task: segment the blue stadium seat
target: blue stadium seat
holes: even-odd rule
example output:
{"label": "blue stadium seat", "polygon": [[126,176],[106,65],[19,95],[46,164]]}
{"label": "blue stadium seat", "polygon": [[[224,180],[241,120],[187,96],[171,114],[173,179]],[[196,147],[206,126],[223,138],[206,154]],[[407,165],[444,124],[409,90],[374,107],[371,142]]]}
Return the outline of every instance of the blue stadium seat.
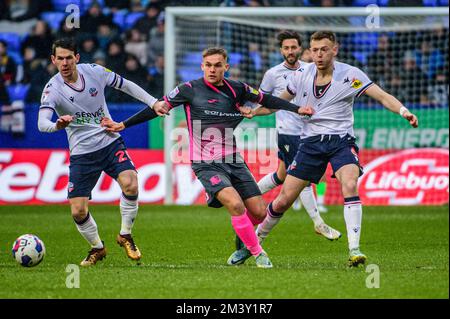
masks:
{"label": "blue stadium seat", "polygon": [[449,6],[449,1],[447,0],[439,0],[439,6]]}
{"label": "blue stadium seat", "polygon": [[16,85],[11,85],[7,86],[7,90],[11,101],[21,100],[25,100],[26,97],[30,86],[29,85],[19,84],[14,84]]}
{"label": "blue stadium seat", "polygon": [[69,4],[74,4],[79,6],[80,10],[81,13],[82,11],[82,5],[81,0],[52,0],[53,6],[55,11],[61,12],[65,12],[66,8]]}
{"label": "blue stadium seat", "polygon": [[45,12],[41,13],[41,19],[47,22],[52,30],[54,31],[58,30],[61,22],[65,17],[66,15],[66,13],[60,12]]}
{"label": "blue stadium seat", "polygon": [[375,4],[379,6],[387,6],[389,1],[390,0],[353,0],[352,5],[352,6],[363,7],[373,4]]}
{"label": "blue stadium seat", "polygon": [[180,81],[184,82],[197,79],[203,77],[203,73],[200,68],[200,67],[196,68],[178,68],[177,73],[180,79]]}
{"label": "blue stadium seat", "polygon": [[18,51],[8,51],[8,55],[12,58],[17,65],[19,65],[23,64],[23,58],[22,54]]}
{"label": "blue stadium seat", "polygon": [[230,53],[229,54],[229,62],[230,66],[234,66],[238,65],[241,61],[243,57],[241,53],[232,52]]}
{"label": "blue stadium seat", "polygon": [[137,20],[145,15],[145,13],[143,12],[132,12],[128,14],[127,14],[125,18],[125,29],[129,29],[134,25]]}
{"label": "blue stadium seat", "polygon": [[200,51],[189,51],[184,54],[182,60],[182,64],[184,67],[188,67],[193,68],[191,67],[196,67],[200,68],[200,66],[202,62],[202,52]]}
{"label": "blue stadium seat", "polygon": [[423,0],[423,5],[426,6],[430,7],[434,7],[438,5],[438,0]]}
{"label": "blue stadium seat", "polygon": [[126,11],[121,10],[116,12],[113,15],[113,22],[119,26],[120,30],[124,30],[125,28],[125,20],[127,13]]}
{"label": "blue stadium seat", "polygon": [[8,51],[19,51],[21,47],[21,38],[19,34],[9,32],[7,33],[0,33],[0,40],[4,40],[7,43],[8,47]]}

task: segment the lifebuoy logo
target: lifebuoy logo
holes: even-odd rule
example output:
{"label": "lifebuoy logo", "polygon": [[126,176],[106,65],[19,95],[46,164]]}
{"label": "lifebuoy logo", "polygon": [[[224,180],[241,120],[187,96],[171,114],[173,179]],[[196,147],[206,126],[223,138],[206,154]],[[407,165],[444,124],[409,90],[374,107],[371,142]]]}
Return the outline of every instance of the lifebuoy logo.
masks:
{"label": "lifebuoy logo", "polygon": [[360,179],[358,184],[360,196],[365,205],[425,205],[429,204],[438,205],[448,203],[449,199],[449,151],[445,149],[425,148],[423,149],[412,149],[393,153],[377,158],[364,166],[365,173]]}

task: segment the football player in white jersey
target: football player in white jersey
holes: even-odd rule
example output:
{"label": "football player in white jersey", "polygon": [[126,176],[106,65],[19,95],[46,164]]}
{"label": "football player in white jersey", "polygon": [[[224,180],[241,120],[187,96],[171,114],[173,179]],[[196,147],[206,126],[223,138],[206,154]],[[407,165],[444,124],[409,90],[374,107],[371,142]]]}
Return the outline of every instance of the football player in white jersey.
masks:
{"label": "football player in white jersey", "polygon": [[318,183],[330,162],[335,177],[339,181],[344,199],[344,216],[347,232],[349,251],[349,266],[357,266],[365,263],[367,258],[360,250],[360,239],[362,215],[362,206],[358,193],[357,184],[359,176],[363,173],[358,157],[358,148],[356,144],[353,129],[353,107],[354,99],[362,94],[366,94],[379,102],[387,109],[407,120],[412,127],[418,127],[418,119],[402,103],[375,84],[359,69],[350,65],[335,61],[338,51],[338,46],[335,34],[330,31],[318,31],[311,36],[310,43],[311,51],[314,63],[295,73],[290,79],[286,90],[279,95],[288,101],[296,97],[295,104],[312,107],[313,115],[309,118],[305,118],[298,152],[288,170],[286,179],[277,198],[268,205],[269,213],[261,227],[266,236],[273,227],[270,222],[271,216],[284,213],[292,204],[301,192],[310,182]]}
{"label": "football player in white jersey", "polygon": [[[124,92],[152,107],[157,100],[134,83],[125,79],[104,67],[94,64],[77,64],[80,57],[77,51],[76,43],[71,39],[61,39],[54,42],[51,57],[52,62],[58,69],[59,73],[52,77],[43,90],[39,114],[38,125],[40,131],[49,133],[65,129],[68,137],[70,153],[70,161],[68,195],[72,216],[78,230],[91,246],[88,256],[81,262],[81,266],[88,266],[93,265],[106,256],[106,250],[103,242],[99,236],[96,223],[88,208],[88,202],[91,196],[91,192],[103,171],[117,181],[122,190],[120,202],[120,210],[122,218],[121,229],[116,239],[118,244],[124,248],[128,257],[134,260],[140,260],[141,254],[132,237],[131,232],[138,210],[138,184],[136,170],[127,152],[123,141],[119,134],[107,132],[100,124],[102,117],[110,117],[104,94],[105,87],[109,86]],[[51,120],[55,111],[58,117],[56,123]]]}
{"label": "football player in white jersey", "polygon": [[[300,134],[303,124],[302,118],[296,114],[281,110],[276,111],[276,123],[278,142],[278,150],[279,164],[276,172],[267,174],[258,183],[259,188],[263,194],[283,183],[286,177],[286,169],[292,162],[298,150],[298,146],[300,142]],[[285,90],[290,76],[297,71],[302,69],[309,64],[299,60],[302,51],[300,35],[294,31],[285,30],[278,33],[277,38],[281,54],[283,57],[284,61],[268,70],[265,74],[259,88],[264,93],[268,93],[278,96]],[[325,224],[321,217],[311,185],[308,185],[300,194],[300,199],[308,214],[314,223],[315,231],[330,240],[336,240],[341,237],[341,233]],[[254,115],[263,115],[275,111],[264,108],[259,108]],[[275,223],[279,221],[282,216],[272,216],[271,221]],[[261,240],[265,238],[259,237]]]}

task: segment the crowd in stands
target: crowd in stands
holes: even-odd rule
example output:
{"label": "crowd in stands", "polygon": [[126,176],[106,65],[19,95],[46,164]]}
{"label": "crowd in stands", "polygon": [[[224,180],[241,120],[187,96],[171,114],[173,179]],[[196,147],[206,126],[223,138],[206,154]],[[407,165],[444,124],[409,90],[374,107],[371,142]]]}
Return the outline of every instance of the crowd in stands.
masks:
{"label": "crowd in stands", "polygon": [[[0,0],[0,105],[10,104],[15,97],[10,96],[23,93],[25,102],[39,102],[43,85],[58,71],[50,62],[51,45],[54,39],[62,37],[75,37],[79,44],[80,62],[104,65],[139,85],[153,95],[159,97],[163,95],[164,63],[164,34],[165,22],[164,9],[168,6],[247,6],[251,7],[266,6],[364,6],[370,3],[376,3],[385,6],[400,6],[407,1],[386,0],[221,0],[156,1],[152,0],[42,0],[38,1],[26,0]],[[398,41],[413,43],[401,38],[410,36],[413,34],[380,35],[377,48],[363,64],[354,57],[351,50],[342,50],[339,58],[343,61],[360,66],[378,83],[407,103],[447,103],[448,91],[448,29],[442,28],[423,35],[421,47],[402,47],[402,50],[390,50],[390,46]],[[263,55],[260,51],[261,43],[251,43],[241,64],[230,76],[242,75],[246,79],[245,72],[259,71],[259,79],[265,70],[276,62],[270,55]],[[69,3],[77,4],[82,12],[78,28],[66,23],[65,6]],[[408,6],[437,5],[449,5],[447,0],[407,0]],[[132,98],[113,90],[108,90],[107,101],[128,102]],[[25,92],[18,93],[11,89],[16,84],[21,84],[26,88]],[[24,24],[30,26],[29,31],[22,32]],[[431,44],[445,42],[437,48]],[[274,57],[279,57],[275,49]]]}

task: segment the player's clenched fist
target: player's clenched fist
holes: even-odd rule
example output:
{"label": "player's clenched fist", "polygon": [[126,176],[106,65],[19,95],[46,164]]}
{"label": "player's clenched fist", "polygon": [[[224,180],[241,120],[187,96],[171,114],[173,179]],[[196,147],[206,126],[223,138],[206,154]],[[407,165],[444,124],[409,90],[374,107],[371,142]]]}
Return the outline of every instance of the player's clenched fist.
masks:
{"label": "player's clenched fist", "polygon": [[165,101],[158,101],[153,105],[153,109],[156,113],[156,114],[160,116],[165,116],[163,115],[169,114],[169,109]]}
{"label": "player's clenched fist", "polygon": [[408,111],[405,111],[402,116],[409,122],[412,127],[417,128],[418,126],[418,120],[417,116],[412,113]]}
{"label": "player's clenched fist", "polygon": [[72,122],[73,118],[71,115],[64,115],[60,117],[59,117],[56,122],[56,126],[57,130],[58,130],[62,129],[66,127]]}
{"label": "player's clenched fist", "polygon": [[106,131],[111,132],[117,132],[121,131],[126,128],[125,127],[123,123],[123,122],[118,123],[106,117],[103,117],[101,120],[101,126],[105,128]]}
{"label": "player's clenched fist", "polygon": [[313,115],[314,111],[312,107],[308,106],[304,107],[299,107],[298,112],[300,115],[309,117]]}

